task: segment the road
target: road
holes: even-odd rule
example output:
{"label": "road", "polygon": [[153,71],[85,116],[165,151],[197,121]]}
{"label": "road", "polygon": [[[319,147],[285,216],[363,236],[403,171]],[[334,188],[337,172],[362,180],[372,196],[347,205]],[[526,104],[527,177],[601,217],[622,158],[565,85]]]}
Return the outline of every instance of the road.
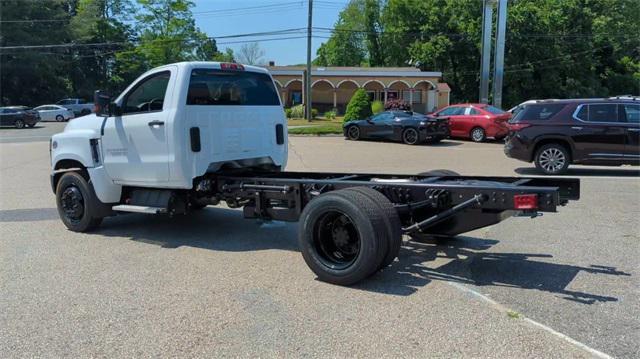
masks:
{"label": "road", "polygon": [[[245,221],[238,210],[210,207],[190,217],[167,218],[130,215],[107,219],[97,233],[79,234],[67,231],[58,219],[48,179],[48,138],[17,141],[0,129],[0,199],[0,329],[0,352],[7,357],[183,356],[442,357],[639,357],[640,329],[640,244],[640,179],[636,168],[574,168],[570,174],[582,178],[582,199],[540,219],[516,218],[469,233],[445,245],[405,241],[398,262],[351,289],[318,282],[297,251],[296,224]],[[530,165],[505,158],[500,144],[447,141],[435,146],[408,146],[391,143],[346,141],[338,137],[290,137],[289,170],[410,173],[445,167],[469,175],[530,175]],[[45,124],[42,137],[61,129],[60,124]]]}

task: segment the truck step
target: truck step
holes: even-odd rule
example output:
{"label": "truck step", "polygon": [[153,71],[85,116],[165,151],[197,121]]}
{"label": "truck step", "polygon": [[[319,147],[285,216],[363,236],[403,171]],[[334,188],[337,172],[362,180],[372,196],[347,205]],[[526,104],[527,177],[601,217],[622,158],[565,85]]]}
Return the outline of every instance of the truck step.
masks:
{"label": "truck step", "polygon": [[160,214],[167,213],[167,209],[160,207],[143,206],[133,205],[117,205],[112,207],[112,210],[116,211],[125,212],[141,213],[148,214]]}

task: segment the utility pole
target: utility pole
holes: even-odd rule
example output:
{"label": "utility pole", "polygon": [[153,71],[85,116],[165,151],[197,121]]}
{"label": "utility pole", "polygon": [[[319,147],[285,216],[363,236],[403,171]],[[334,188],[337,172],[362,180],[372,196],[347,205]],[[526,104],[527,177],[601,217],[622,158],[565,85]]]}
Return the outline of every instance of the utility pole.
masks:
{"label": "utility pole", "polygon": [[312,35],[312,20],[313,4],[313,0],[308,0],[308,16],[307,39],[307,61],[305,81],[305,114],[308,121],[311,122],[312,118],[312,112],[311,79],[311,57]]}
{"label": "utility pole", "polygon": [[479,102],[487,104],[489,103],[489,87],[491,46],[492,30],[493,4],[493,0],[483,0],[482,25],[481,61],[480,78]]}
{"label": "utility pole", "polygon": [[502,108],[502,93],[504,69],[504,56],[506,32],[507,6],[508,0],[498,0],[497,7],[498,7],[497,16],[497,26],[495,45],[494,64],[493,87],[493,105],[498,108]]}

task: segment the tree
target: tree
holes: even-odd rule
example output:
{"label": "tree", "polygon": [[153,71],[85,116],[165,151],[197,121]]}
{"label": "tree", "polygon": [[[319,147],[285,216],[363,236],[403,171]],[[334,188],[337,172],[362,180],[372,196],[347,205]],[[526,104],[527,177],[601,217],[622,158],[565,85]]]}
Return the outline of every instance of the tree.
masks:
{"label": "tree", "polygon": [[364,89],[360,88],[354,94],[348,104],[347,107],[344,119],[344,123],[345,122],[364,119],[372,115],[371,103],[368,95]]}
{"label": "tree", "polygon": [[252,43],[243,44],[237,54],[236,58],[239,63],[250,65],[258,65],[262,62],[265,55],[265,50],[261,49],[259,44],[256,42],[250,42]]}
{"label": "tree", "polygon": [[227,62],[231,63],[236,62],[234,53],[232,49],[230,48],[226,48],[224,52],[225,53],[220,52],[213,57],[212,60],[215,61],[223,62]]}
{"label": "tree", "polygon": [[366,37],[366,43],[368,54],[368,58],[369,66],[375,67],[376,66],[384,66],[384,58],[382,46],[380,40],[380,34],[382,29],[380,21],[380,0],[365,0],[364,7],[364,14]]}
{"label": "tree", "polygon": [[319,66],[359,66],[365,62],[366,58],[366,48],[364,42],[364,21],[363,17],[364,5],[364,0],[352,0],[340,14],[338,19],[334,27],[333,33],[328,41],[320,46],[314,63]]}

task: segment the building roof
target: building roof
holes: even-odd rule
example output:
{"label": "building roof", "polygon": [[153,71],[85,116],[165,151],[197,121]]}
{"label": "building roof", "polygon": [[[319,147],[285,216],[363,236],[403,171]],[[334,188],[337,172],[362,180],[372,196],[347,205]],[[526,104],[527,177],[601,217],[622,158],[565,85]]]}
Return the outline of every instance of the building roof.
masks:
{"label": "building roof", "polygon": [[[401,77],[441,77],[443,73],[439,72],[422,71],[414,67],[340,67],[330,66],[326,67],[314,66],[312,69],[312,75],[317,76],[356,76]],[[304,66],[266,66],[270,73],[274,75],[302,75],[307,68]]]}

